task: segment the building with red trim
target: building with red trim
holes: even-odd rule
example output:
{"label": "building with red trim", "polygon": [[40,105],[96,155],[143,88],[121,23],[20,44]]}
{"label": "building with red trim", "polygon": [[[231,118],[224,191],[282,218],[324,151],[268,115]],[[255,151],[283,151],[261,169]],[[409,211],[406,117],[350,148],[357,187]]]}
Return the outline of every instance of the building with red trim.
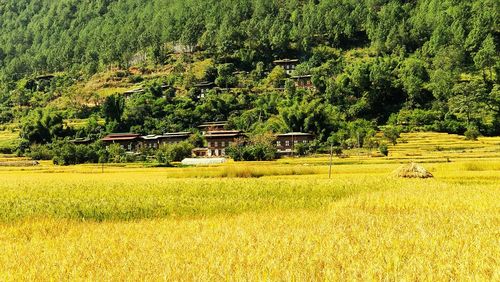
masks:
{"label": "building with red trim", "polygon": [[124,149],[128,151],[134,151],[136,150],[138,146],[140,141],[142,140],[140,135],[139,134],[129,133],[112,133],[114,134],[110,134],[100,140],[103,142],[108,146],[112,144],[118,144]]}

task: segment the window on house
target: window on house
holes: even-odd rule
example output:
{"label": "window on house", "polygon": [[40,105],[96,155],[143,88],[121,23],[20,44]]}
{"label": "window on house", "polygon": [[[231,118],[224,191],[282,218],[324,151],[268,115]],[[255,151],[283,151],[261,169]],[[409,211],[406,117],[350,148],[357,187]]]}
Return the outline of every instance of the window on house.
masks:
{"label": "window on house", "polygon": [[222,148],[223,147],[225,147],[225,142],[223,140],[221,143]]}
{"label": "window on house", "polygon": [[218,142],[216,142],[218,141],[214,142],[214,147],[218,147]]}
{"label": "window on house", "polygon": [[277,141],[276,144],[277,146],[281,146],[281,141]]}
{"label": "window on house", "polygon": [[288,146],[286,147],[290,146],[290,141],[286,140],[288,141],[285,141],[285,146]]}
{"label": "window on house", "polygon": [[309,142],[307,140],[303,140],[303,143],[306,144]]}

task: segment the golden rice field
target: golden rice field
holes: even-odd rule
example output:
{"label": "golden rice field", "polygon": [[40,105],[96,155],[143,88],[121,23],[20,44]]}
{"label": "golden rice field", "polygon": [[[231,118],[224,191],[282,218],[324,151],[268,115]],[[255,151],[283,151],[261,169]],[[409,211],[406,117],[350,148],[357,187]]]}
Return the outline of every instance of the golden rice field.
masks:
{"label": "golden rice field", "polygon": [[[466,141],[460,136],[431,133],[404,134],[402,143],[390,148],[390,155],[386,158],[369,157],[367,152],[350,152],[350,158],[334,159],[333,176],[328,178],[328,157],[323,156],[258,163],[232,163],[211,167],[187,168],[146,168],[139,164],[101,167],[93,165],[55,167],[48,163],[35,167],[0,167],[0,280],[101,280],[248,281],[374,280],[431,281],[453,280],[464,281],[500,281],[500,138],[483,138],[476,142]],[[393,178],[392,171],[411,160],[419,162],[436,177],[424,180]]]}
{"label": "golden rice field", "polygon": [[19,132],[11,130],[5,130],[2,128],[0,128],[0,148],[9,148],[13,147],[18,144],[17,143],[19,138]]}

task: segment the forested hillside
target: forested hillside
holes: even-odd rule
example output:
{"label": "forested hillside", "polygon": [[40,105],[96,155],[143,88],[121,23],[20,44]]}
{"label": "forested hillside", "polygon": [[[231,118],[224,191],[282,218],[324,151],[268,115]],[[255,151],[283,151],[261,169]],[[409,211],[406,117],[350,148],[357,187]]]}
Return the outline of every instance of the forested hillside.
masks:
{"label": "forested hillside", "polygon": [[[6,0],[0,3],[0,123],[21,123],[23,138],[31,142],[49,142],[54,139],[119,131],[132,131],[144,133],[191,129],[202,121],[229,120],[232,127],[255,133],[297,131],[310,131],[322,142],[332,138],[341,143],[361,127],[372,129],[381,125],[403,126],[408,130],[416,129],[489,135],[500,134],[500,90],[499,86],[500,2],[496,0],[423,0],[419,1],[387,0],[287,0],[90,0],[86,1]],[[281,68],[272,66],[273,59],[296,58],[301,62],[292,75],[311,75],[315,90],[297,89]],[[49,128],[60,120],[92,117],[86,128],[66,128],[47,130],[44,137],[22,124],[45,121],[39,128]],[[206,81],[213,82],[226,91],[211,91],[201,99],[196,93],[195,84]],[[144,87],[145,92],[125,100],[120,93],[135,87]],[[107,82],[88,90],[85,86],[107,76]],[[55,73],[53,80],[40,82],[36,76]],[[104,127],[97,123],[98,119],[107,119]]]}

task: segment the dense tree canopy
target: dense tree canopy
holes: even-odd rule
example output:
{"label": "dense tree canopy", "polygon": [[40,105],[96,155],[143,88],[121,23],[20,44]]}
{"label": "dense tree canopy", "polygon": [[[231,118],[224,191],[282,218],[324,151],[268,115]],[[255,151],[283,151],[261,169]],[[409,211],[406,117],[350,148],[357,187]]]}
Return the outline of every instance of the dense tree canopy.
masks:
{"label": "dense tree canopy", "polygon": [[236,55],[243,61],[251,64],[257,61],[297,53],[307,57],[314,46],[323,45],[344,48],[369,43],[380,52],[387,53],[413,52],[420,49],[423,56],[435,56],[444,48],[452,46],[458,48],[462,62],[475,62],[478,68],[493,67],[496,50],[494,41],[498,40],[500,3],[495,0],[455,1],[425,0],[421,1],[371,0],[308,1],[300,0],[279,1],[259,0],[176,0],[172,1],[152,0],[147,1],[133,0],[50,1],[42,0],[8,0],[0,2],[0,64],[5,74],[19,76],[34,72],[65,70],[76,67],[92,71],[109,64],[128,64],[138,52],[146,52],[153,61],[162,62],[167,44],[180,44],[190,49],[199,47],[221,56]]}
{"label": "dense tree canopy", "polygon": [[[473,127],[483,134],[500,134],[499,80],[500,2],[496,0],[428,0],[414,1],[392,0],[203,0],[91,0],[87,1],[7,0],[0,2],[0,106],[0,121],[7,122],[24,117],[30,110],[43,107],[61,95],[71,95],[75,101],[79,92],[70,87],[74,81],[85,80],[91,75],[113,67],[123,69],[146,65],[152,68],[171,67],[171,74],[155,84],[148,85],[143,93],[125,99],[115,94],[93,104],[87,101],[79,109],[57,108],[65,118],[99,115],[106,120],[107,131],[135,131],[139,133],[159,133],[193,128],[202,121],[229,120],[232,127],[257,133],[284,131],[309,131],[325,142],[335,132],[352,132],[351,124],[359,119],[377,125],[388,124],[459,133]],[[296,89],[283,69],[272,65],[272,61],[278,58],[298,58],[301,62],[293,74],[311,74],[316,91]],[[25,128],[26,138],[48,141],[54,132],[50,123],[36,127],[34,122]],[[192,86],[203,81],[214,82],[217,87],[234,90],[219,92],[211,91],[201,97]],[[37,75],[56,72],[64,73],[51,82],[33,80]],[[47,113],[37,112],[26,119],[50,120]],[[193,64],[210,65],[198,74]],[[172,56],[172,53],[193,53],[197,56]],[[187,90],[188,95],[175,95],[175,89]],[[128,79],[133,82],[142,79],[130,75]]]}

